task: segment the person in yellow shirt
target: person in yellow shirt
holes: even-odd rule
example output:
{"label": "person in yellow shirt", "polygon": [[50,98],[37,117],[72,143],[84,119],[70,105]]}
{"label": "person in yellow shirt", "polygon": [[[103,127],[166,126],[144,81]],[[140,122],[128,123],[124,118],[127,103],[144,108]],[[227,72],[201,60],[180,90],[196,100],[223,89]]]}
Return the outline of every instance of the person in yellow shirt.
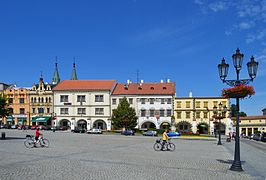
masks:
{"label": "person in yellow shirt", "polygon": [[169,130],[165,130],[165,131],[162,136],[162,141],[163,139],[162,146],[161,150],[163,150],[166,143],[169,138],[167,134],[168,132],[169,134]]}

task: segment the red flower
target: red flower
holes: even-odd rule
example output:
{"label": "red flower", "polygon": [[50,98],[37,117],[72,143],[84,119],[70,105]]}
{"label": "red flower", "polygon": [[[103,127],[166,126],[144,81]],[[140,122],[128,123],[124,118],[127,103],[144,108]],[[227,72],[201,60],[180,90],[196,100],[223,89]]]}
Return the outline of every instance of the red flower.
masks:
{"label": "red flower", "polygon": [[255,92],[253,86],[241,85],[237,86],[235,86],[231,88],[223,89],[222,92],[222,96],[228,98],[244,98],[248,96],[250,97],[251,96],[255,94]]}

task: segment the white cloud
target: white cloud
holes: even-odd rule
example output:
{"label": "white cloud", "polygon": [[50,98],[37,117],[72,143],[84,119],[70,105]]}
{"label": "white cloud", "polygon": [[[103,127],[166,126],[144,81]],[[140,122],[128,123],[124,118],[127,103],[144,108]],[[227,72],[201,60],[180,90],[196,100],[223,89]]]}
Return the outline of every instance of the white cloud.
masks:
{"label": "white cloud", "polygon": [[255,41],[261,41],[266,38],[266,30],[261,30],[263,31],[258,31],[254,34],[250,34],[247,36],[246,43],[251,43]]}
{"label": "white cloud", "polygon": [[194,0],[195,5],[196,4],[203,5],[205,3],[201,0]]}
{"label": "white cloud", "polygon": [[254,22],[241,22],[241,24],[240,22],[238,26],[239,28],[239,29],[243,30],[252,28],[254,26]]}
{"label": "white cloud", "polygon": [[208,5],[210,6],[208,6],[212,11],[216,12],[224,10],[228,8],[227,5],[227,3],[221,1],[219,2],[215,2]]}
{"label": "white cloud", "polygon": [[227,30],[226,32],[225,30],[225,34],[228,36],[232,35],[232,31]]}

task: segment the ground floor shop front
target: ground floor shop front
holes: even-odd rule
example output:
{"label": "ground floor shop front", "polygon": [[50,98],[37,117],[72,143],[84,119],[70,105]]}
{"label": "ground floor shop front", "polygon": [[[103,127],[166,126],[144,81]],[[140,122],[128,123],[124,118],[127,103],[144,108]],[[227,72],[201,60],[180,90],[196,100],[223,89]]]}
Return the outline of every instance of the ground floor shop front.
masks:
{"label": "ground floor shop front", "polygon": [[106,118],[93,118],[89,119],[83,118],[72,118],[62,117],[58,118],[57,116],[57,118],[53,120],[52,124],[56,127],[64,127],[65,129],[69,129],[73,130],[76,129],[89,130],[93,128],[95,128],[105,130],[111,130],[111,120]]}

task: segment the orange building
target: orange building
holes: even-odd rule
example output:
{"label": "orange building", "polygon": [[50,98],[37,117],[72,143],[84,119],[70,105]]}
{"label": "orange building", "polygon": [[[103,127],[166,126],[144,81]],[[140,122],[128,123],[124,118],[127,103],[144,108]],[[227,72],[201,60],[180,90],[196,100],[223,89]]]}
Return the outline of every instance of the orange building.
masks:
{"label": "orange building", "polygon": [[30,89],[26,88],[11,87],[7,89],[2,92],[7,96],[9,104],[9,107],[12,108],[12,112],[11,115],[4,118],[4,124],[17,125],[23,124],[24,125],[29,125],[30,123],[30,119],[29,115],[30,109],[29,98],[28,94],[29,90]]}

